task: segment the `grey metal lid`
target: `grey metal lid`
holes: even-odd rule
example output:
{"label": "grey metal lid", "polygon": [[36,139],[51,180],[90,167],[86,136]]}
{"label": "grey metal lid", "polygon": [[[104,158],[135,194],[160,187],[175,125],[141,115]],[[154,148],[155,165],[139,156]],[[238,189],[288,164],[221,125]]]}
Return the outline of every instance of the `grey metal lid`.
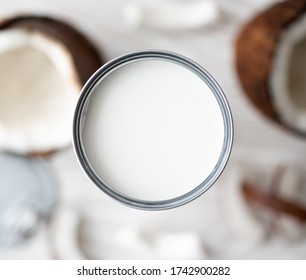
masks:
{"label": "grey metal lid", "polygon": [[48,219],[55,205],[56,199],[55,181],[46,161],[46,160],[38,158],[29,158],[8,154],[0,154],[0,245],[10,245],[20,243],[31,237],[38,227],[41,221]]}

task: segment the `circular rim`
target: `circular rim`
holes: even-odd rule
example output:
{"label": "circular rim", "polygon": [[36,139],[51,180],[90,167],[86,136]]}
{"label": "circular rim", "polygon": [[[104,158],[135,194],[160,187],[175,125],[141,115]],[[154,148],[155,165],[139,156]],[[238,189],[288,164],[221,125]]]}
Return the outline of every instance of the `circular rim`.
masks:
{"label": "circular rim", "polygon": [[[193,61],[181,55],[171,52],[159,50],[148,50],[129,53],[118,57],[109,62],[96,71],[86,83],[81,91],[80,97],[76,107],[73,123],[73,144],[76,155],[81,166],[86,174],[96,186],[113,198],[125,205],[144,210],[164,210],[180,206],[192,201],[204,193],[211,187],[221,174],[227,163],[231,152],[233,140],[233,121],[229,105],[225,96],[221,88],[212,76],[202,67]],[[96,173],[90,163],[86,154],[82,141],[82,130],[84,122],[82,117],[89,98],[94,89],[107,75],[124,65],[133,61],[145,60],[146,59],[162,59],[177,63],[182,66],[192,71],[202,79],[207,85],[215,96],[220,107],[224,122],[224,142],[219,159],[215,167],[210,174],[201,184],[190,191],[180,196],[171,199],[156,201],[152,201],[137,199],[128,196],[118,192],[106,184]]]}

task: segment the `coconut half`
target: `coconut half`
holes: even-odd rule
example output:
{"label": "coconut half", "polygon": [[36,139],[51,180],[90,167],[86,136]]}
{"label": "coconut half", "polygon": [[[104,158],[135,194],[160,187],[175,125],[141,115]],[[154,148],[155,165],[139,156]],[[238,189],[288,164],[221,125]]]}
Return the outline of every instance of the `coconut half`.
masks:
{"label": "coconut half", "polygon": [[306,0],[289,0],[277,4],[262,12],[244,26],[238,36],[236,43],[236,66],[239,78],[246,94],[257,108],[269,118],[277,122],[288,129],[301,135],[306,136]]}
{"label": "coconut half", "polygon": [[102,64],[102,59],[92,44],[80,32],[63,22],[45,17],[30,17],[17,17],[0,22],[0,149],[23,154],[44,154],[68,146],[71,142],[71,130],[74,108],[81,88],[86,81]]}

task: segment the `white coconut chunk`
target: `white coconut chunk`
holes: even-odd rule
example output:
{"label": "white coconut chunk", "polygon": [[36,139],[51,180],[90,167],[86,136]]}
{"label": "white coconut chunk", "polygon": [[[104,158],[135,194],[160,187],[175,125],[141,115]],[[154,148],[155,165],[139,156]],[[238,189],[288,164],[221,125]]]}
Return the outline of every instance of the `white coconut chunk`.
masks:
{"label": "white coconut chunk", "polygon": [[194,232],[190,231],[186,231],[184,232],[172,232],[160,233],[156,238],[154,244],[156,248],[156,253],[159,259],[174,259],[178,260],[207,259],[207,255],[204,250],[201,240],[198,234]]}
{"label": "white coconut chunk", "polygon": [[134,227],[122,227],[114,234],[113,239],[114,245],[118,248],[122,250],[130,252],[130,254],[140,257],[140,256],[144,257],[148,255],[152,255],[152,252],[153,248],[149,241],[148,241],[138,228]]}
{"label": "white coconut chunk", "polygon": [[193,1],[168,1],[156,2],[148,4],[141,3],[129,2],[123,7],[122,13],[125,26],[135,29],[141,26],[162,30],[183,30],[200,28],[216,21],[219,16],[218,4],[214,1],[210,0],[195,0]]}
{"label": "white coconut chunk", "polygon": [[306,17],[304,16],[287,28],[277,48],[271,73],[271,92],[274,104],[281,117],[283,122],[296,129],[306,132]]}
{"label": "white coconut chunk", "polygon": [[199,235],[195,232],[191,231],[175,232],[170,231],[162,232],[157,232],[149,234],[150,235],[144,233],[141,228],[129,226],[131,227],[121,227],[113,236],[113,240],[111,240],[116,248],[121,251],[122,254],[133,258],[150,259],[181,259],[185,260],[190,259],[207,259],[207,255]]}
{"label": "white coconut chunk", "polygon": [[86,258],[82,251],[80,247],[80,243],[78,238],[81,222],[81,218],[78,214],[76,209],[69,205],[67,206],[60,206],[57,210],[55,217],[51,222],[49,229],[50,230],[49,241],[50,252],[53,256],[62,260],[81,260]]}
{"label": "white coconut chunk", "polygon": [[69,145],[71,141],[71,128],[74,108],[80,88],[70,54],[66,48],[58,42],[52,40],[44,35],[19,29],[13,29],[0,32],[0,82],[1,86],[0,95],[0,149],[23,153],[53,150]]}

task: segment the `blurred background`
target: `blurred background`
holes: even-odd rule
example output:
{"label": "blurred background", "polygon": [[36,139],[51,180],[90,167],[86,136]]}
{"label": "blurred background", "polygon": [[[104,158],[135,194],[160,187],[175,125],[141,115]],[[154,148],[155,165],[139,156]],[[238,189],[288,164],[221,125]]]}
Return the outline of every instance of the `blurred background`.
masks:
{"label": "blurred background", "polygon": [[[306,139],[291,133],[262,115],[248,100],[240,83],[235,66],[235,41],[242,26],[256,14],[279,1],[271,0],[222,0],[210,1],[200,0],[196,2],[209,2],[211,6],[197,15],[195,1],[179,0],[148,1],[142,0],[73,0],[20,1],[14,0],[1,0],[0,18],[5,18],[20,15],[42,15],[61,20],[68,23],[88,38],[96,48],[105,62],[128,52],[145,49],[163,49],[176,52],[191,58],[210,72],[224,90],[232,110],[235,134],[232,154],[229,162],[221,177],[209,191],[195,201],[176,209],[158,212],[140,211],[123,206],[109,198],[90,182],[80,168],[71,146],[59,149],[49,155],[34,156],[18,152],[17,158],[6,153],[6,147],[0,147],[3,152],[0,162],[0,212],[0,259],[202,259],[306,259],[306,243],[305,216],[303,203],[305,183]],[[15,216],[27,220],[26,225],[19,221],[17,226],[4,214],[11,208],[22,209],[22,199],[15,201],[16,193],[27,193],[43,204],[38,215],[30,211],[26,212],[20,210]],[[248,196],[242,186],[247,182],[261,191]],[[282,198],[277,198],[275,185],[280,186]],[[0,89],[1,101],[6,92]],[[17,109],[12,105],[11,111]]]}

